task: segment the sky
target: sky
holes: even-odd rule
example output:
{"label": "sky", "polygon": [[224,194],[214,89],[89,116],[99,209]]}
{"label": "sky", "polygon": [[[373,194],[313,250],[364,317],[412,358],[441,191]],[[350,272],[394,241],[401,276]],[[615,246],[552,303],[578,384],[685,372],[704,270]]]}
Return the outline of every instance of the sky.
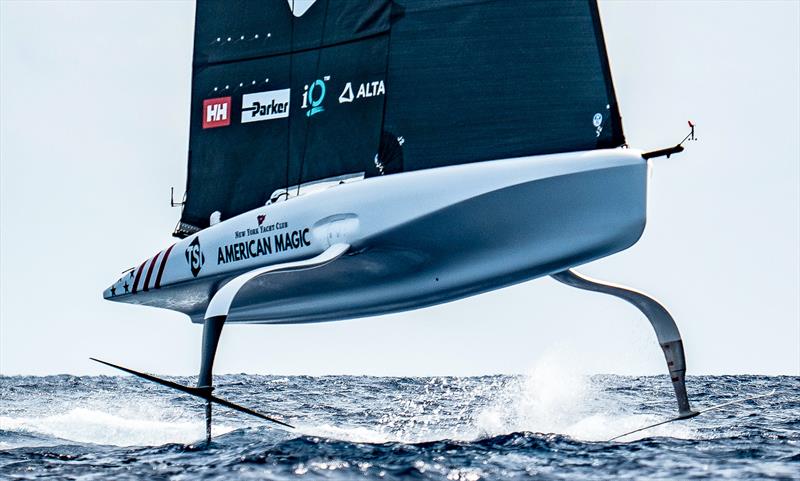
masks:
{"label": "sky", "polygon": [[[89,355],[153,373],[197,374],[202,328],[178,313],[103,301],[101,293],[122,271],[169,245],[180,210],[168,206],[171,185],[180,193],[185,185],[194,4],[190,2],[29,2],[0,0],[0,374],[115,374],[88,360]],[[577,271],[647,291],[663,302],[674,315],[684,338],[689,374],[800,374],[800,1],[758,2],[601,1],[600,9],[627,141],[633,148],[654,149],[675,145],[687,132],[687,119],[696,122],[698,139],[682,155],[655,160],[650,185],[647,228],[639,243],[625,251],[582,267]],[[664,360],[648,322],[636,309],[615,298],[577,290],[543,278],[471,298],[420,310],[349,321],[293,326],[225,326],[215,366],[215,373],[422,375],[469,375],[526,372],[545,355],[588,373],[665,374]]]}

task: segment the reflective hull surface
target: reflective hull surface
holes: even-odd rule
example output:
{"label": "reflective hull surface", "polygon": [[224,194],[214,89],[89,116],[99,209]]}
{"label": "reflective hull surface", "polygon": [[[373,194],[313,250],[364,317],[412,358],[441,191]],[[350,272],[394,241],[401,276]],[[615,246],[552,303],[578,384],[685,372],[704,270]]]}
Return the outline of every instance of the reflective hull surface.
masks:
{"label": "reflective hull surface", "polygon": [[[348,242],[352,247],[347,255],[323,267],[264,275],[245,285],[236,297],[226,322],[287,323],[331,321],[407,310],[450,301],[557,272],[618,252],[636,243],[645,227],[646,209],[647,163],[636,150],[613,150],[498,160],[368,179],[266,206],[217,224],[178,243],[141,264],[104,292],[107,299],[178,310],[201,322],[211,295],[232,276],[263,265],[313,257],[335,242]],[[138,276],[136,294],[131,292]]]}

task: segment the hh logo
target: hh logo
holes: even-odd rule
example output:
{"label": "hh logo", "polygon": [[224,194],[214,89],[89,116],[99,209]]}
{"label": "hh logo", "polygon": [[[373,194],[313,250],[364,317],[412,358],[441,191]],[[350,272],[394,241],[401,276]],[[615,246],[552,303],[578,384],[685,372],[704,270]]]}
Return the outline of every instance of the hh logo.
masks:
{"label": "hh logo", "polygon": [[266,217],[266,215],[262,214],[257,216],[258,224],[259,226],[262,225]]}
{"label": "hh logo", "polygon": [[187,262],[194,277],[197,277],[204,263],[205,259],[200,246],[199,237],[196,237],[188,246],[185,253]]}
{"label": "hh logo", "polygon": [[231,97],[220,97],[222,98],[205,99],[203,102],[203,109],[202,128],[205,129],[226,126],[230,125],[231,101]]}

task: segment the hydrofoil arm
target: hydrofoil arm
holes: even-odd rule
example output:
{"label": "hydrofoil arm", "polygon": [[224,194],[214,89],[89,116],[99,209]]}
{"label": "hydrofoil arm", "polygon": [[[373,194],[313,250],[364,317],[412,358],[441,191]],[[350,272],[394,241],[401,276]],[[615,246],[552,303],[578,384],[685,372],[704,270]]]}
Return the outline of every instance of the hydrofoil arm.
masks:
{"label": "hydrofoil arm", "polygon": [[582,275],[572,270],[568,270],[552,275],[554,279],[567,285],[581,289],[608,294],[622,299],[634,305],[645,315],[653,327],[664,354],[677,400],[679,411],[678,419],[685,419],[699,414],[691,409],[685,385],[685,374],[686,368],[684,352],[681,336],[674,320],[667,310],[657,301],[648,295],[630,288],[600,281]]}
{"label": "hydrofoil arm", "polygon": [[774,395],[775,391],[728,402],[696,411],[691,409],[689,402],[685,384],[685,372],[686,368],[684,352],[681,337],[676,324],[669,312],[658,301],[643,293],[627,287],[603,282],[589,278],[571,270],[568,270],[552,275],[553,278],[567,285],[581,289],[608,294],[623,299],[637,307],[649,320],[654,329],[665,356],[678,403],[679,411],[678,416],[643,427],[614,437],[611,441],[642,431],[671,422],[692,418],[700,414],[733,405]]}
{"label": "hydrofoil arm", "polygon": [[244,273],[234,278],[217,291],[211,299],[206,311],[203,328],[201,363],[197,387],[186,386],[145,373],[96,359],[90,359],[144,379],[206,400],[206,441],[210,443],[211,435],[212,404],[216,404],[290,428],[290,424],[213,395],[213,381],[212,370],[221,332],[234,299],[242,287],[255,278],[262,275],[279,272],[303,270],[322,266],[337,259],[347,252],[350,246],[346,244],[334,244],[313,258],[267,266]]}
{"label": "hydrofoil arm", "polygon": [[[320,267],[337,259],[349,250],[350,246],[346,244],[334,244],[318,255],[312,258],[266,266],[246,272],[234,278],[219,289],[210,300],[205,314],[203,334],[200,372],[198,378],[197,389],[205,390],[210,394],[213,389],[213,365],[220,336],[232,304],[239,291],[250,281],[260,276],[273,273],[302,270]],[[210,398],[206,398],[206,425],[207,441],[210,441],[211,435],[212,402],[221,403]]]}

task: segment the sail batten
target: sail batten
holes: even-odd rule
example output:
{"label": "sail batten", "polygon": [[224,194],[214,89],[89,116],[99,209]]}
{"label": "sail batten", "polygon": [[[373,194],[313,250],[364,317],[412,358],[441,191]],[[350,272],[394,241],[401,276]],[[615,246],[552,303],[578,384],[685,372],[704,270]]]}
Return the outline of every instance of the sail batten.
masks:
{"label": "sail batten", "polygon": [[279,189],[343,175],[362,173],[367,177],[500,158],[616,147],[625,143],[595,0],[555,1],[501,0],[318,0],[296,17],[285,0],[199,0],[197,4],[187,193],[178,236],[207,227],[209,214],[218,210],[225,219],[264,204]]}

